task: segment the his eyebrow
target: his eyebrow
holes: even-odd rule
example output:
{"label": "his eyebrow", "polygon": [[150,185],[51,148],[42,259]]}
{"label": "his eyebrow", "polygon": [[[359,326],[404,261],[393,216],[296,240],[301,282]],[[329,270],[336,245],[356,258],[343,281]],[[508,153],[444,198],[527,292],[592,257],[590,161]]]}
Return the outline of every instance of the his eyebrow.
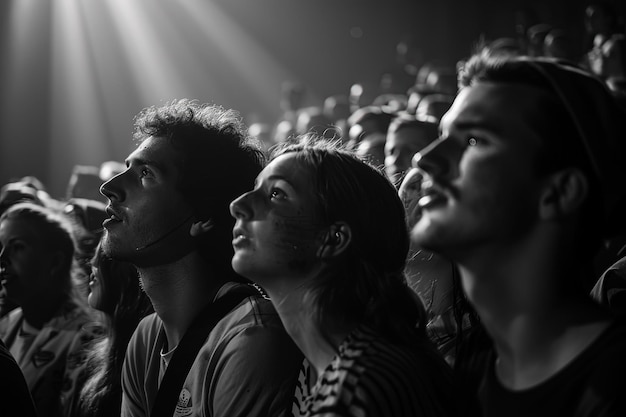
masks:
{"label": "his eyebrow", "polygon": [[[452,126],[456,130],[468,130],[475,129],[483,131],[488,131],[496,134],[501,132],[502,127],[490,122],[484,120],[479,122],[470,120],[463,121],[456,121],[448,126],[448,132]],[[439,129],[439,134],[442,135],[442,128]]]}
{"label": "his eyebrow", "polygon": [[130,167],[131,164],[137,166],[148,166],[157,170],[158,171],[165,171],[165,167],[160,163],[156,161],[148,159],[137,157],[127,158],[125,162],[127,167]]}

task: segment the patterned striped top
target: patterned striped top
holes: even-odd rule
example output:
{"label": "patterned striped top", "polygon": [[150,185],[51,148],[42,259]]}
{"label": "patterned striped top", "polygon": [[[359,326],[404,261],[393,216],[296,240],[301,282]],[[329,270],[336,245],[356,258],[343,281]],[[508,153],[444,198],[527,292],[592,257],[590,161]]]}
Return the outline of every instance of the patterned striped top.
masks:
{"label": "patterned striped top", "polygon": [[378,335],[370,329],[362,326],[351,333],[338,349],[338,353],[316,381],[312,381],[312,370],[309,362],[305,359],[302,366],[295,392],[292,412],[294,417],[328,416],[359,417],[454,416],[455,399],[453,393],[450,369],[442,358],[431,348],[426,346],[410,347],[393,344]]}

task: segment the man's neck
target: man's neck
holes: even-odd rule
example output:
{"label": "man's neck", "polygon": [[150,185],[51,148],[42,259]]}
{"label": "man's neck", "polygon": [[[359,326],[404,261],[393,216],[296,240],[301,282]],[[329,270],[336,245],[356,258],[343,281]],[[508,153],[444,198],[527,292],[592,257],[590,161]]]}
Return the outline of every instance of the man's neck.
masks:
{"label": "man's neck", "polygon": [[177,346],[195,317],[209,303],[213,301],[220,287],[224,284],[226,277],[217,276],[195,251],[173,263],[145,268],[138,268],[144,288],[152,303],[156,313],[163,322],[169,349]]}
{"label": "man's neck", "polygon": [[497,372],[500,381],[510,389],[528,388],[547,379],[564,367],[587,347],[607,326],[610,320],[607,315],[580,290],[575,288],[580,278],[582,261],[575,259],[569,259],[540,244],[536,247],[516,247],[509,251],[502,247],[496,255],[491,251],[490,256],[475,255],[458,264],[463,286],[472,304],[481,318],[482,323],[493,340],[498,355]]}

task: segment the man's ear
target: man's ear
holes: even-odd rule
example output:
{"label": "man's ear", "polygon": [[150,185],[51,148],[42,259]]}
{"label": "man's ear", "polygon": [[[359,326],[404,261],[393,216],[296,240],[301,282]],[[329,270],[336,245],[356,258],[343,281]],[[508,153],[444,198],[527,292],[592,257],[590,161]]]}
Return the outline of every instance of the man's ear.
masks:
{"label": "man's ear", "polygon": [[560,218],[564,215],[570,215],[580,208],[588,195],[589,189],[589,183],[587,178],[580,169],[574,168],[559,171],[551,175],[547,181],[545,188],[539,202],[539,212],[540,218],[548,220]]}
{"label": "man's ear", "polygon": [[318,257],[322,259],[327,259],[338,256],[346,251],[351,242],[352,236],[350,226],[344,222],[336,222],[328,228],[328,229],[325,233],[323,242],[319,248],[317,254]]}
{"label": "man's ear", "polygon": [[192,237],[196,237],[202,234],[207,232],[213,228],[213,223],[211,219],[208,220],[203,222],[204,221],[199,221],[192,223],[191,227],[189,232]]}

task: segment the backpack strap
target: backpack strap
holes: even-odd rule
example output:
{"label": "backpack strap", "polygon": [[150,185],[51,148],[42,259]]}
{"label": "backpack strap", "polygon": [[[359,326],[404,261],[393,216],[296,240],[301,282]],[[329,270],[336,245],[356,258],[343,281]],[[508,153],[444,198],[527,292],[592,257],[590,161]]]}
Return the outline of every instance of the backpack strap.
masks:
{"label": "backpack strap", "polygon": [[203,309],[194,320],[179,343],[172,357],[161,382],[154,405],[150,413],[150,417],[171,417],[174,413],[183,384],[198,353],[216,324],[246,298],[255,295],[262,295],[254,285],[243,285],[228,292]]}

